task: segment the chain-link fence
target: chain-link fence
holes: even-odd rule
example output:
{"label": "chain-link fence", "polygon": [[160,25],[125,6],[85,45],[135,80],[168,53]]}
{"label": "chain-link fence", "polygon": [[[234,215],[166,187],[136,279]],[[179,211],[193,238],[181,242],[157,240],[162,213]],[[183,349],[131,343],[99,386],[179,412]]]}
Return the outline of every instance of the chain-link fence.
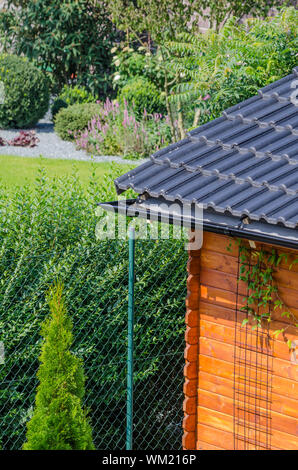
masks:
{"label": "chain-link fence", "polygon": [[[48,250],[43,256],[23,255],[11,257],[8,249],[0,259],[0,316],[1,338],[5,346],[5,363],[0,366],[0,443],[3,449],[20,449],[25,440],[26,423],[32,414],[37,383],[36,374],[41,343],[40,325],[49,312],[45,297],[50,285],[58,278],[63,281],[69,314],[74,322],[74,352],[83,359],[85,372],[87,377],[85,403],[88,408],[93,430],[94,443],[97,449],[124,449],[126,433],[126,373],[127,341],[128,257],[128,243],[124,240],[108,240],[92,244],[88,247],[79,245],[59,252]],[[167,449],[172,450],[181,448],[182,426],[184,323],[186,287],[186,253],[183,240],[136,240],[135,272],[134,408],[133,449]]]}

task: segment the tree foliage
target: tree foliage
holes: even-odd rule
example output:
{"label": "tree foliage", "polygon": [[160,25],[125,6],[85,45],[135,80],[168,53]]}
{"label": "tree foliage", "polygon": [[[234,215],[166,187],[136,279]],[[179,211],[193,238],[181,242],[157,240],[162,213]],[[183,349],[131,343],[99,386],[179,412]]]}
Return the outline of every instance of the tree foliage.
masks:
{"label": "tree foliage", "polygon": [[166,45],[170,52],[171,59],[167,64],[170,70],[175,70],[180,79],[180,83],[174,84],[170,98],[174,102],[183,103],[184,110],[190,105],[199,108],[202,123],[219,116],[224,109],[257,93],[258,89],[288,74],[296,64],[298,13],[294,8],[287,8],[276,16],[265,20],[257,19],[249,19],[246,23],[239,25],[235,18],[230,18],[219,33],[212,31],[196,36],[185,33],[180,35],[177,41],[169,41]]}
{"label": "tree foliage", "polygon": [[28,422],[27,441],[23,446],[24,450],[89,450],[94,449],[91,428],[86,415],[86,411],[82,409],[82,402],[84,395],[84,386],[85,380],[82,361],[69,350],[73,342],[72,323],[66,312],[66,308],[63,296],[63,287],[58,282],[50,291],[48,298],[51,315],[43,324],[42,331],[44,338],[40,359],[41,365],[38,372],[39,384],[36,397],[36,404],[32,419]]}
{"label": "tree foliage", "polygon": [[[225,40],[221,42],[215,34],[229,19],[232,15],[236,15],[238,24],[240,18],[247,13],[254,15],[266,15],[271,6],[280,4],[280,0],[241,1],[237,0],[225,1],[187,0],[183,1],[177,0],[116,0],[108,5],[113,19],[118,28],[126,32],[127,42],[122,53],[118,51],[114,59],[115,66],[119,68],[120,74],[116,73],[114,77],[121,83],[126,79],[122,69],[127,65],[132,68],[138,69],[140,64],[146,62],[140,53],[127,53],[136,44],[147,51],[147,55],[156,58],[158,55],[158,60],[147,60],[146,72],[156,66],[159,77],[161,93],[165,100],[167,112],[170,119],[172,139],[174,141],[185,137],[184,120],[182,110],[185,105],[185,97],[189,98],[193,89],[204,88],[209,89],[206,80],[213,71],[212,66],[218,55],[229,49],[229,40],[228,27],[224,31]],[[199,33],[202,18],[207,19],[212,29],[206,34]],[[251,79],[246,85],[249,91],[254,84]],[[199,119],[195,113],[194,124]],[[237,45],[234,41],[234,46],[238,56]],[[195,110],[195,105],[190,114]]]}
{"label": "tree foliage", "polygon": [[204,19],[208,21],[211,27],[217,30],[231,17],[234,16],[240,19],[245,15],[249,15],[255,17],[264,17],[268,15],[269,10],[273,7],[278,7],[286,3],[284,0],[257,0],[259,1],[251,0],[201,0],[198,2],[194,2],[200,4],[201,9],[200,14]]}
{"label": "tree foliage", "polygon": [[159,43],[176,36],[180,33],[190,31],[198,32],[201,19],[207,20],[211,28],[218,30],[231,16],[235,16],[239,19],[248,14],[254,16],[266,16],[271,8],[280,6],[286,3],[282,0],[198,0],[113,0],[109,5],[113,20],[121,30],[132,33],[136,36],[143,32],[147,32]]}
{"label": "tree foliage", "polygon": [[190,20],[193,13],[192,5],[192,1],[186,2],[179,0],[115,0],[109,3],[109,9],[112,15],[113,20],[119,29],[126,32],[142,42],[140,35],[145,32],[149,34],[152,38],[160,44],[167,38],[174,38],[176,34],[185,30],[186,25]]}
{"label": "tree foliage", "polygon": [[35,61],[42,70],[51,71],[59,88],[73,79],[79,84],[85,85],[94,93],[101,96],[108,90],[111,57],[110,50],[115,31],[107,13],[107,0],[102,0],[95,2],[91,0],[63,0],[58,2],[54,0],[27,0],[21,8],[17,8],[10,2],[9,8],[3,11],[0,16],[0,28],[10,40],[10,47],[18,54],[24,54]]}

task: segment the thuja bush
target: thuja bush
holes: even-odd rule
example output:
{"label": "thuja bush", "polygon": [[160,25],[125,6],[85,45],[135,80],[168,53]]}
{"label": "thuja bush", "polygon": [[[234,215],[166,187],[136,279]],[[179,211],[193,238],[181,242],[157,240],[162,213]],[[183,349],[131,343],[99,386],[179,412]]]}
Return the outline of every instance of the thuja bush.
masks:
{"label": "thuja bush", "polygon": [[33,416],[27,425],[27,442],[23,445],[23,450],[89,450],[94,449],[91,428],[82,403],[84,392],[85,379],[82,360],[74,355],[70,350],[73,341],[72,326],[72,320],[67,316],[62,284],[57,283],[49,290],[48,301],[51,315],[42,326],[42,334],[44,341],[40,357],[40,367],[37,375],[40,382],[37,390],[35,406]]}
{"label": "thuja bush", "polygon": [[0,80],[4,85],[4,99],[2,104],[0,104],[0,127],[7,128],[24,128],[34,126],[44,115],[48,109],[49,103],[49,92],[48,81],[43,72],[30,63],[27,59],[12,55],[0,55]]}
{"label": "thuja bush", "polygon": [[[75,335],[71,351],[84,361],[86,377],[86,392],[84,404],[89,409],[95,447],[99,449],[117,449],[125,447],[127,312],[128,247],[126,240],[96,240],[95,228],[100,219],[94,212],[98,202],[116,199],[113,180],[125,171],[122,166],[113,166],[110,173],[100,181],[94,172],[85,188],[75,174],[71,177],[49,180],[43,170],[39,172],[34,186],[15,189],[13,193],[0,186],[0,339],[5,345],[6,359],[0,370],[0,400],[1,418],[0,441],[4,449],[20,449],[25,441],[26,423],[32,417],[37,383],[38,358],[42,345],[39,329],[48,315],[47,292],[58,277],[64,285],[64,292],[68,313],[73,323]],[[186,253],[182,240],[138,240],[136,244],[135,325],[135,387],[134,419],[136,448],[180,448],[181,440],[184,328],[184,318],[186,287]]]}

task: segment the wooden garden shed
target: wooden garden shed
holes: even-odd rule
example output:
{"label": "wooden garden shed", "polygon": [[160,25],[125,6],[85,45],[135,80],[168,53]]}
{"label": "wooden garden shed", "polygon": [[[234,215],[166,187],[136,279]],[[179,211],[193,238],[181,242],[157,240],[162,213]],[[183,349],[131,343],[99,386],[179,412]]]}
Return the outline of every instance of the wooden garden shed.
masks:
{"label": "wooden garden shed", "polygon": [[[298,67],[292,74],[260,90],[257,95],[225,111],[222,116],[188,133],[185,139],[157,152],[145,163],[115,180],[118,194],[132,187],[139,195],[137,199],[119,203],[110,203],[114,210],[133,216],[154,217],[162,221],[169,210],[171,224],[186,223],[192,230],[195,237],[200,223],[203,228],[203,244],[189,250],[186,312],[183,444],[183,449],[248,449],[298,449],[298,372],[296,356],[298,312],[298,166],[298,122],[297,101],[294,93],[298,78]],[[172,202],[179,206],[190,205],[192,211],[186,216],[176,210],[171,212]],[[198,203],[203,209],[203,220],[197,221],[193,208]]]}

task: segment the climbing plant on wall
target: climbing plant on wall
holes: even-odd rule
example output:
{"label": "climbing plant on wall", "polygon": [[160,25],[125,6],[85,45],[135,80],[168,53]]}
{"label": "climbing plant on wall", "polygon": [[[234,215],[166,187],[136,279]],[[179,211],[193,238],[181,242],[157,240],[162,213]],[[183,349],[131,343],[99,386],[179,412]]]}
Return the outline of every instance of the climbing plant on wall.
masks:
{"label": "climbing plant on wall", "polygon": [[[248,295],[243,299],[244,303],[240,310],[247,312],[247,317],[243,320],[242,325],[252,322],[252,330],[261,327],[265,322],[272,323],[274,313],[277,309],[281,309],[281,317],[287,318],[289,322],[287,326],[273,331],[273,336],[277,337],[291,327],[298,328],[298,319],[288,306],[280,294],[278,284],[275,278],[275,273],[283,260],[291,270],[294,264],[298,263],[298,256],[293,259],[286,253],[280,253],[274,248],[251,248],[244,240],[238,240],[239,250],[239,273],[238,282],[243,281],[248,289]],[[291,340],[288,340],[289,350],[293,347]],[[229,245],[228,250],[231,250]]]}

